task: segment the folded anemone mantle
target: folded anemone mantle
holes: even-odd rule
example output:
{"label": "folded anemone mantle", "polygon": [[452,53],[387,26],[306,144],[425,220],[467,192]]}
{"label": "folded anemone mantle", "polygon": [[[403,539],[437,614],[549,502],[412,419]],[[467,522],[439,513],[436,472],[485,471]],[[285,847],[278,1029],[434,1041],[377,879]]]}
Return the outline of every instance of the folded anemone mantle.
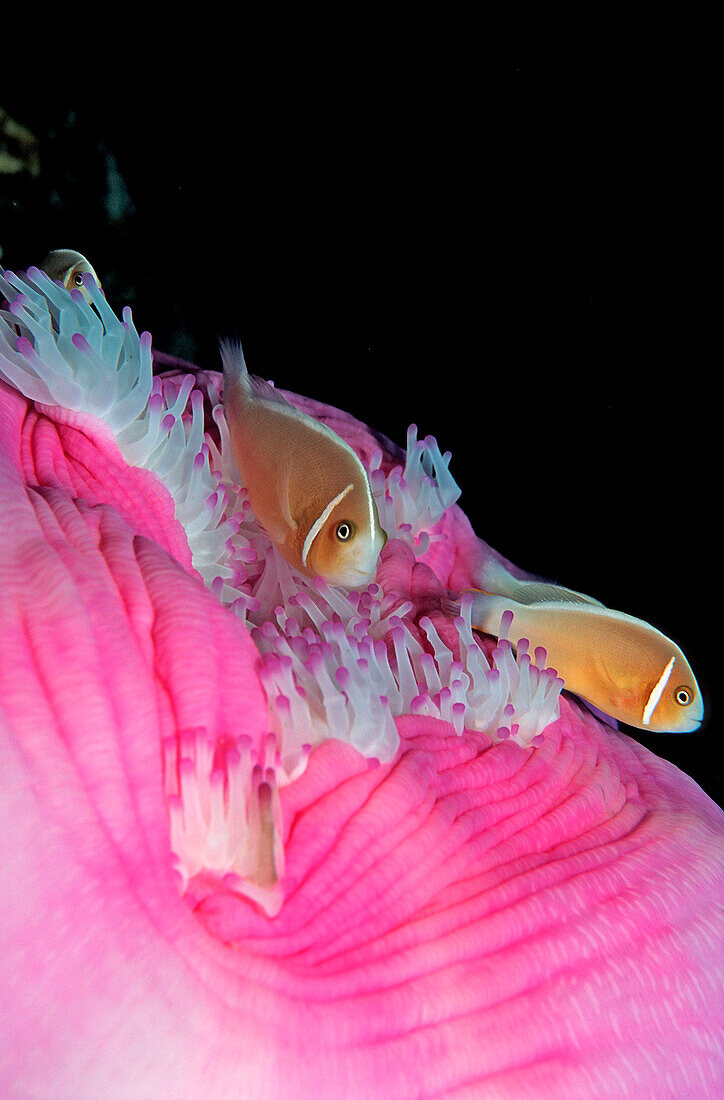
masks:
{"label": "folded anemone mantle", "polygon": [[3,907],[0,962],[6,996],[0,1075],[2,1096],[113,1097],[705,1097],[722,1095],[722,814],[690,778],[591,715],[542,664],[471,632],[466,610],[453,621],[442,610],[447,593],[471,586],[492,549],[476,537],[459,506],[447,455],[411,429],[403,451],[344,413],[289,393],[290,400],[340,433],[364,461],[387,535],[374,584],[352,594],[292,574],[253,519],[230,457],[219,374],[178,367],[153,378],[150,338],[137,335],[128,311],[118,320],[94,285],[70,295],[32,269],[23,278],[4,273],[0,332],[0,728]]}

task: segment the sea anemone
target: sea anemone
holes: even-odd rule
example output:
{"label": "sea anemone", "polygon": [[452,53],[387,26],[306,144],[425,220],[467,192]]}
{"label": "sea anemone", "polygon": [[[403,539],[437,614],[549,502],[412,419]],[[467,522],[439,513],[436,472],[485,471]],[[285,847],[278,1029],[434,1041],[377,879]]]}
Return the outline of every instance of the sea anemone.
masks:
{"label": "sea anemone", "polygon": [[446,615],[447,596],[472,585],[481,563],[494,555],[459,510],[449,455],[411,428],[403,451],[345,414],[287,392],[288,399],[341,434],[365,463],[387,540],[373,585],[352,594],[294,573],[252,515],[229,448],[219,374],[175,368],[154,378],[151,339],[135,330],[129,310],[120,322],[91,278],[70,294],[33,268],[0,279],[0,471],[3,507],[0,694],[7,913],[2,958],[11,1011],[0,1078],[7,1095],[109,1096],[395,1096],[471,1095],[714,1096],[721,1086],[718,1015],[722,815],[691,780],[595,718],[566,692],[542,651],[512,653],[503,621],[497,640],[474,633],[466,599],[457,618]]}

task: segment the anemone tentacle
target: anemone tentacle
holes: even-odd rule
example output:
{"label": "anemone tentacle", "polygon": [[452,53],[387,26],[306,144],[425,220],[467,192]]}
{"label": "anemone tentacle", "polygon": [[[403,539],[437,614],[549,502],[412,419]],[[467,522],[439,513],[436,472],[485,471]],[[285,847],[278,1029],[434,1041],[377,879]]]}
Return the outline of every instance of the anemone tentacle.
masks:
{"label": "anemone tentacle", "polygon": [[190,376],[177,388],[152,377],[151,335],[136,333],[130,308],[125,307],[120,322],[91,275],[83,274],[83,283],[93,305],[88,303],[79,290],[69,291],[32,266],[23,276],[7,271],[0,275],[0,292],[9,302],[9,310],[0,310],[0,377],[33,401],[92,415],[110,427],[123,457],[131,465],[142,466],[159,475],[174,499],[177,517],[187,532],[193,563],[208,585],[217,576],[228,577],[233,574],[227,542],[234,528],[222,515],[226,501],[212,473],[203,441],[203,412],[199,395],[188,402],[194,379]]}
{"label": "anemone tentacle", "polygon": [[279,912],[283,898],[280,882],[283,876],[284,854],[281,838],[281,814],[275,757],[276,741],[271,733],[255,758],[249,736],[243,735],[214,742],[203,727],[179,731],[163,742],[164,790],[168,807],[172,850],[184,890],[197,874],[217,875],[227,887],[254,900],[272,917]]}

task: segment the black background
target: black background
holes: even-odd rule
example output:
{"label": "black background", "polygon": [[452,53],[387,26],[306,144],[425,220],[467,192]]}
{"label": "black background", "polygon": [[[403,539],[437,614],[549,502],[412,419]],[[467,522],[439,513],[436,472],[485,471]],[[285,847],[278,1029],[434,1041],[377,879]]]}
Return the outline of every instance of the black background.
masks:
{"label": "black background", "polygon": [[714,519],[721,492],[711,457],[719,441],[709,341],[712,137],[706,72],[695,58],[580,54],[552,62],[521,52],[490,62],[438,47],[402,49],[390,56],[379,49],[353,56],[342,48],[328,62],[247,66],[250,47],[230,81],[212,88],[157,78],[143,95],[110,102],[93,94],[33,106],[22,93],[1,96],[6,109],[38,137],[40,174],[0,175],[0,243],[3,266],[23,269],[57,247],[77,248],[94,263],[113,308],[131,303],[137,327],[151,329],[156,347],[207,367],[218,368],[217,335],[240,335],[251,371],[350,412],[402,444],[410,421],[451,451],[464,507],[479,535],[516,563],[653,623],[680,643],[699,679],[708,711],[704,730],[686,737],[632,735],[688,772],[721,804],[712,620],[717,611]]}

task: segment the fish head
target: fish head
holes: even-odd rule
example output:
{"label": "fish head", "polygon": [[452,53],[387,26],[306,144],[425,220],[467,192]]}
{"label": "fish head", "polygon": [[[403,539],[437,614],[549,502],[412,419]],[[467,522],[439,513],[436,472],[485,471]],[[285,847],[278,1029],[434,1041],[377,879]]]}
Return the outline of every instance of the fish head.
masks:
{"label": "fish head", "polygon": [[350,490],[339,502],[327,517],[314,538],[307,556],[307,566],[310,573],[323,576],[328,583],[352,589],[367,585],[374,577],[380,552],[385,544],[387,536],[380,526],[376,507],[370,495]]}
{"label": "fish head", "polygon": [[678,648],[668,661],[659,678],[651,687],[643,714],[643,727],[654,732],[668,732],[685,733],[694,732],[700,725],[703,719],[704,709],[703,699],[695,677],[686,659]]}
{"label": "fish head", "polygon": [[68,291],[78,289],[87,302],[91,303],[91,297],[83,282],[83,274],[90,274],[100,288],[101,284],[98,276],[90,262],[80,253],[74,250],[66,249],[62,250],[56,250],[48,254],[42,265],[42,269],[48,274],[51,279],[60,281]]}

